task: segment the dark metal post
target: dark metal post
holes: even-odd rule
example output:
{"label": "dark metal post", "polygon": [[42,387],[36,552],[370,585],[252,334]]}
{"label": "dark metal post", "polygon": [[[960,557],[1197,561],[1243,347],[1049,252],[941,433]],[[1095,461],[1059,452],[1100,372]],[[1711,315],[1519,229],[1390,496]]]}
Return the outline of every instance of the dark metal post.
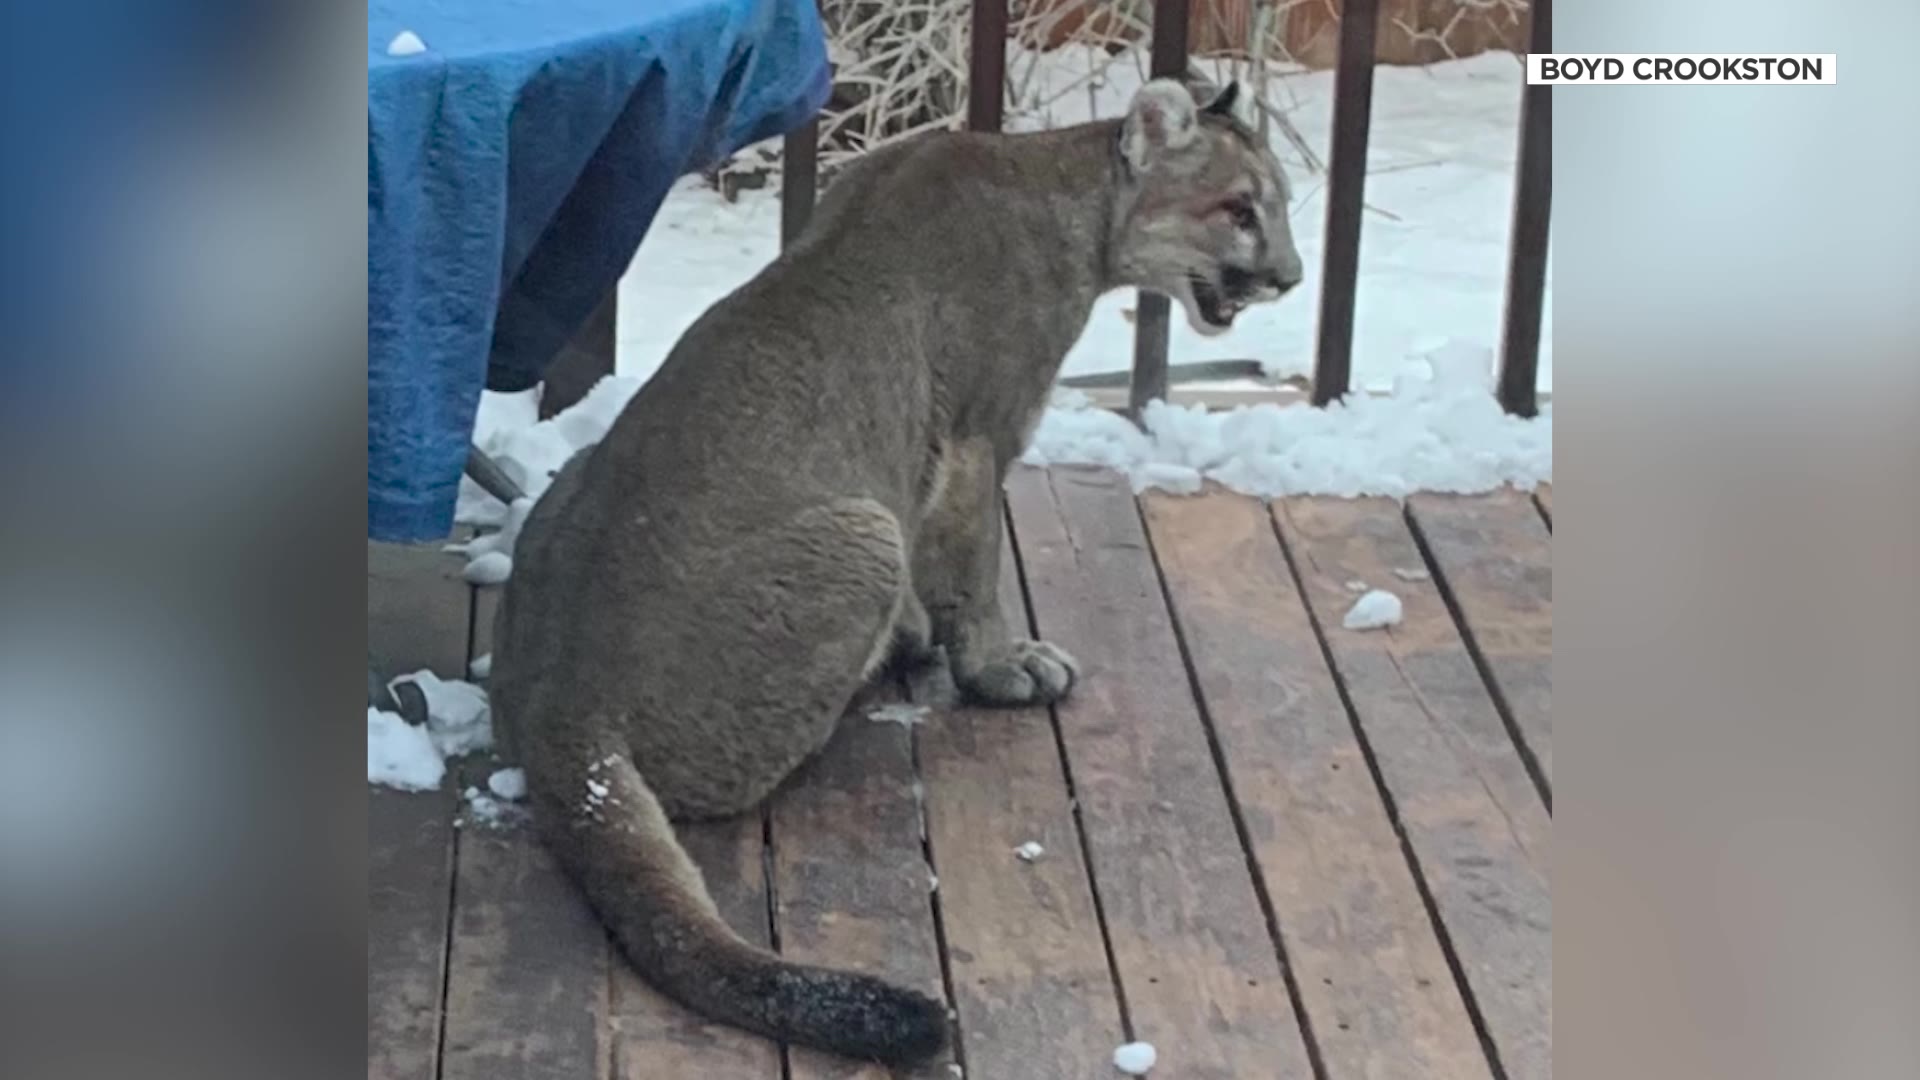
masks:
{"label": "dark metal post", "polygon": [[1345,0],[1341,11],[1331,144],[1326,185],[1327,211],[1316,358],[1312,398],[1315,405],[1325,405],[1345,395],[1350,388],[1355,302],[1379,0]]}
{"label": "dark metal post", "polygon": [[539,415],[548,418],[578,402],[603,378],[615,373],[617,344],[617,306],[618,282],[550,363],[542,376],[543,388],[540,396]]}
{"label": "dark metal post", "polygon": [[1004,110],[1006,49],[1008,25],[1008,0],[974,0],[971,15],[971,53],[969,62],[968,109],[968,128],[975,131],[999,132],[1002,128]]}
{"label": "dark metal post", "polygon": [[815,204],[817,183],[817,147],[819,124],[817,118],[786,134],[783,145],[781,214],[781,236],[783,248],[790,245],[802,232],[810,219]]}
{"label": "dark metal post", "polygon": [[[1170,301],[1163,294],[1142,291],[1138,296],[1134,355],[1127,414],[1138,423],[1148,401],[1165,398],[1168,388]],[[1189,0],[1155,0],[1150,70],[1153,77],[1184,77],[1189,65]]]}
{"label": "dark metal post", "polygon": [[[1501,405],[1510,413],[1528,418],[1537,414],[1537,374],[1544,303],[1551,196],[1552,143],[1550,86],[1525,86],[1521,111],[1516,186],[1498,390]],[[1551,0],[1532,0],[1528,51],[1551,53]]]}

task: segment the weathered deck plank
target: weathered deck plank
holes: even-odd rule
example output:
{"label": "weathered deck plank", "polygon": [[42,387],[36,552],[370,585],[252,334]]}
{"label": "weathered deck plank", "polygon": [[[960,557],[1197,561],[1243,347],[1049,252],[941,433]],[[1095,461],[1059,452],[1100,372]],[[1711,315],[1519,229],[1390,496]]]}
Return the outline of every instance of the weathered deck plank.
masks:
{"label": "weathered deck plank", "polygon": [[[368,1080],[433,1080],[438,1071],[454,841],[452,822],[456,807],[451,782],[436,793],[407,793],[371,788],[368,799]],[[461,672],[465,661],[467,587],[459,577],[459,562],[434,546],[368,543],[368,657],[382,680],[426,668],[449,678]]]}
{"label": "weathered deck plank", "polygon": [[[933,708],[918,732],[931,854],[940,877],[939,895],[965,1061],[972,1077],[1072,1077],[1096,1075],[1113,1048],[1126,1039],[1050,713],[1044,708],[1009,710],[955,707],[950,684],[935,690],[930,679],[915,684],[915,698]],[[1015,634],[1028,633],[1025,605],[1012,548],[1003,542],[1000,596]],[[1013,850],[1030,840],[1043,844],[1047,855],[1029,864],[1018,860]]]}
{"label": "weathered deck plank", "polygon": [[368,1080],[434,1080],[437,1074],[451,876],[453,799],[449,789],[417,795],[373,788],[368,796]]}
{"label": "weathered deck plank", "polygon": [[[832,742],[776,795],[770,809],[777,925],[782,954],[802,962],[848,968],[874,974],[942,999],[945,995],[931,899],[932,871],[925,858],[908,726],[868,719],[866,712],[884,703],[899,703],[902,695],[890,689],[856,705],[843,720]],[[789,1054],[794,1080],[869,1078],[890,1075],[880,1068],[795,1047]],[[951,1080],[946,1056],[906,1075]]]}
{"label": "weathered deck plank", "polygon": [[[1551,899],[1548,886],[1551,821],[1432,581],[1420,580],[1421,556],[1398,505],[1386,500],[1287,499],[1273,508],[1303,588],[1358,720],[1476,1009],[1510,1080],[1546,1080],[1551,1074]],[[1396,592],[1405,606],[1402,624],[1385,631],[1349,631],[1340,624],[1354,597],[1346,583],[1359,580]],[[1393,571],[1415,571],[1411,581]]]}
{"label": "weathered deck plank", "polygon": [[1490,1069],[1425,908],[1267,514],[1257,500],[1218,492],[1187,499],[1150,494],[1142,500],[1152,542],[1281,936],[1328,1078],[1491,1079]]}
{"label": "weathered deck plank", "polygon": [[[1396,502],[1384,499],[1291,498],[1274,504],[1271,511],[1288,546],[1309,609],[1313,611],[1350,698],[1358,691],[1347,668],[1376,660],[1396,675],[1388,684],[1403,696],[1385,698],[1390,705],[1412,705],[1423,724],[1403,734],[1420,735],[1425,728],[1437,742],[1417,742],[1435,753],[1409,758],[1409,764],[1458,762],[1468,786],[1486,799],[1543,879],[1550,869],[1551,819],[1510,731],[1504,724]],[[1346,631],[1341,620],[1356,598],[1351,587],[1355,582],[1386,589],[1402,599],[1402,623],[1386,631]],[[1360,710],[1363,734],[1371,731],[1370,716]]]}
{"label": "weathered deck plank", "polygon": [[459,840],[442,1077],[446,1080],[592,1080],[608,1075],[608,943],[604,929],[529,827],[493,829],[469,824]]}
{"label": "weathered deck plank", "polygon": [[1083,679],[1057,713],[1084,824],[1094,879],[1134,1035],[1163,1047],[1162,1072],[1195,1079],[1310,1075],[1309,1060],[1200,717],[1195,706],[1131,493],[1124,479],[1106,471],[1016,469],[1007,490],[1040,633],[1077,656]]}
{"label": "weathered deck plank", "polygon": [[1525,493],[1505,489],[1485,496],[1415,496],[1407,506],[1418,537],[1432,557],[1443,594],[1456,609],[1470,648],[1484,665],[1499,704],[1517,730],[1550,806],[1552,777],[1551,715],[1552,593],[1551,537]]}
{"label": "weathered deck plank", "polygon": [[439,544],[401,545],[369,542],[367,546],[368,577],[367,596],[370,658],[383,680],[425,669],[444,678],[466,678],[469,587],[460,576],[464,564],[458,556],[442,552]]}
{"label": "weathered deck plank", "polygon": [[[704,1080],[780,1080],[781,1054],[777,1043],[729,1026],[706,1020],[669,1000],[646,984],[616,948],[611,955],[611,1072],[615,1080],[679,1080],[696,1076]],[[762,815],[755,813],[724,821],[677,825],[676,835],[698,865],[722,917],[749,942],[767,947],[769,932]]]}

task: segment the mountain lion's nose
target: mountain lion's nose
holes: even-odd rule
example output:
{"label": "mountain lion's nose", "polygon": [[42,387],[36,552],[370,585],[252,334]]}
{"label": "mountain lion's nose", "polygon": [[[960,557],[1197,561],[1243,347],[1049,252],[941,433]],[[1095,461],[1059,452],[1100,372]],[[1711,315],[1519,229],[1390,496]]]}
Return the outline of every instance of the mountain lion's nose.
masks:
{"label": "mountain lion's nose", "polygon": [[1304,270],[1302,261],[1297,252],[1289,251],[1276,268],[1270,272],[1271,283],[1283,295],[1298,285],[1304,279]]}

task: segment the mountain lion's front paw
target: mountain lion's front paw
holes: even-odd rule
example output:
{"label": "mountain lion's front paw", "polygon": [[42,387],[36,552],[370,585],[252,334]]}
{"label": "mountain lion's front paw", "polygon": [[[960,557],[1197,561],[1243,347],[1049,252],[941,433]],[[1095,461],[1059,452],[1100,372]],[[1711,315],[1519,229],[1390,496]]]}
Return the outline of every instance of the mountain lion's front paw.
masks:
{"label": "mountain lion's front paw", "polygon": [[993,705],[1015,706],[1053,703],[1065,697],[1077,679],[1078,666],[1071,656],[1057,646],[1044,641],[1023,640],[1010,643],[1001,654],[990,659],[969,676],[959,680],[962,689],[974,700]]}

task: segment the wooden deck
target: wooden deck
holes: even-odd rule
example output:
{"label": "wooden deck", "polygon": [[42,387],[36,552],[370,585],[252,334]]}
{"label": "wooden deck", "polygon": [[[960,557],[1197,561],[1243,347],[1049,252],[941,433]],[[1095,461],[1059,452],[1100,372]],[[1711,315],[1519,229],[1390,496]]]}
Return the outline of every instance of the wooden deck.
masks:
{"label": "wooden deck", "polygon": [[[948,998],[961,1034],[951,1056],[913,1075],[939,1080],[1112,1078],[1111,1050],[1135,1038],[1159,1047],[1158,1079],[1542,1080],[1550,1076],[1551,492],[1380,500],[1136,497],[1114,473],[1020,470],[1008,484],[1011,533],[1003,590],[1009,607],[1081,660],[1084,679],[1065,706],[1012,712],[952,708],[939,677],[890,691],[935,707],[915,728],[851,716],[830,748],[758,816],[681,831],[732,925],[790,956],[873,971]],[[884,1070],[781,1047],[689,1016],[638,981],[529,831],[455,827],[457,783],[438,795],[370,794],[369,1077],[397,1080],[796,1080],[888,1076]],[[385,663],[457,671],[463,658],[486,651],[486,595],[471,598],[447,555],[384,551],[370,556],[370,631]],[[1399,594],[1405,621],[1387,632],[1342,629],[1358,581]],[[1047,850],[1030,865],[1012,851],[1031,839]],[[467,767],[480,784],[492,762]]]}

